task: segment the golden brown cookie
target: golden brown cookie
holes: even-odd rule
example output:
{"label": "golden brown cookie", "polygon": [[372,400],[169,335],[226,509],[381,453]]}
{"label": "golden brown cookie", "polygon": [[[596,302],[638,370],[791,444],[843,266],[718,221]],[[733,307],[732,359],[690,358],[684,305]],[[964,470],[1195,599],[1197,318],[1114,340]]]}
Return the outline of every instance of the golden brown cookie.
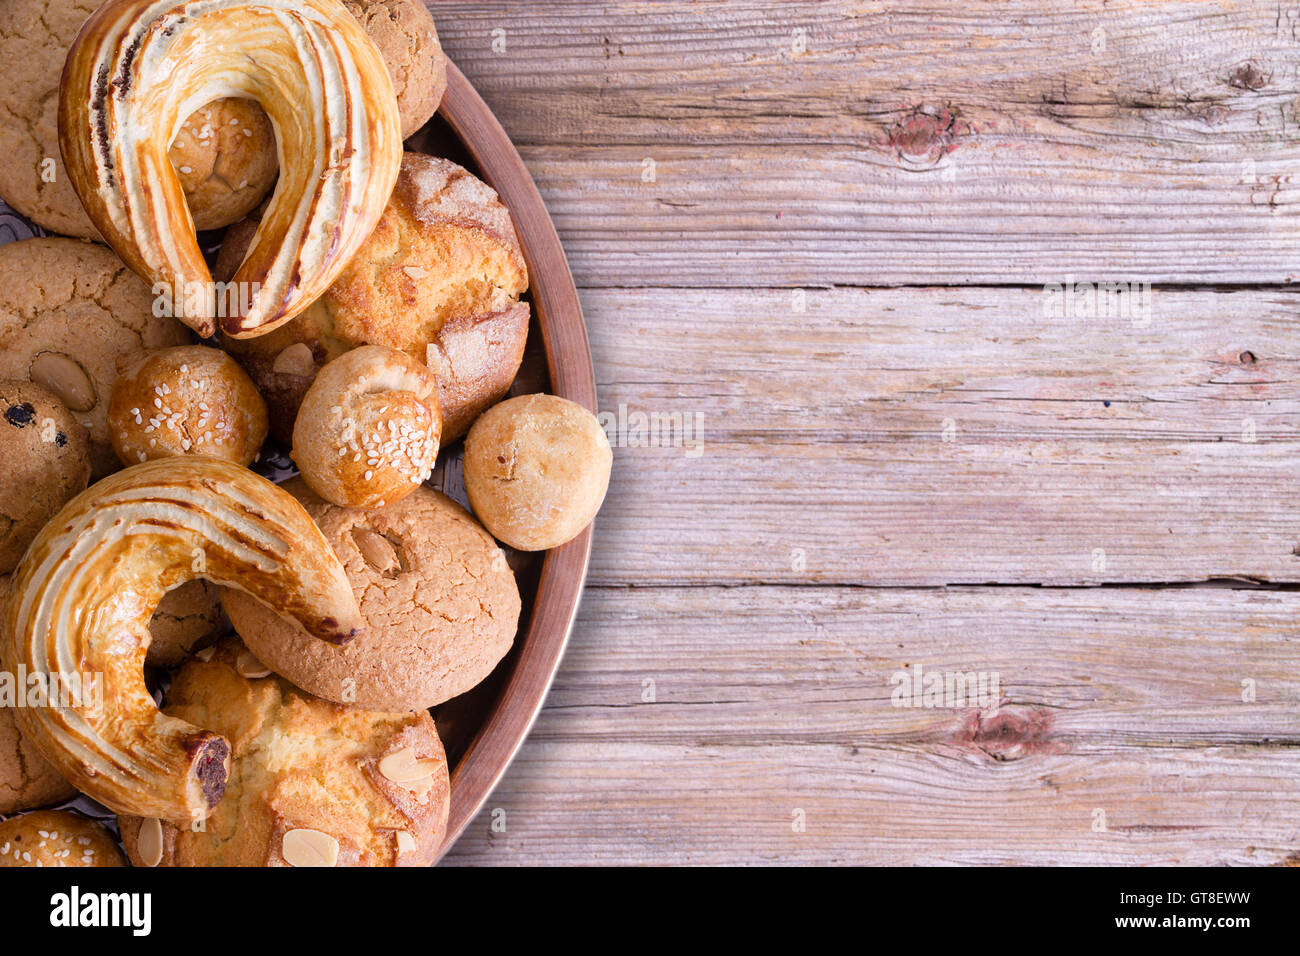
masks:
{"label": "golden brown cookie", "polygon": [[142,349],[181,344],[189,340],[189,331],[172,317],[154,315],[154,298],[149,287],[125,266],[113,251],[99,245],[66,238],[35,238],[0,246],[0,379],[32,380],[56,393],[89,434],[92,477],[100,477],[119,468],[107,427],[107,406],[120,364]]}
{"label": "golden brown cookie", "polygon": [[450,790],[447,761],[429,713],[374,713],[321,701],[266,673],[236,639],[229,639],[181,667],[169,690],[167,712],[212,728],[232,742],[231,771],[226,793],[200,831],[150,819],[123,816],[119,821],[126,853],[135,865],[192,866],[419,866],[431,864],[445,832]]}
{"label": "golden brown cookie", "polygon": [[256,458],[267,435],[266,406],[251,379],[231,357],[219,349],[193,345],[141,352],[126,365],[113,386],[108,413],[108,429],[118,458],[127,465],[173,455],[205,455],[248,465]]}
{"label": "golden brown cookie", "polygon": [[204,580],[198,579],[187,582],[168,592],[163,598],[155,611],[149,627],[151,640],[146,656],[147,663],[159,667],[170,668],[178,665],[197,649],[203,647],[222,631],[226,623],[217,587]]}
{"label": "golden brown cookie", "polygon": [[[40,754],[33,745],[22,736],[15,721],[13,704],[20,702],[17,696],[25,690],[16,683],[16,673],[0,667],[0,680],[13,682],[9,689],[0,693],[0,816],[69,799],[78,792]],[[0,611],[8,598],[11,575],[0,576]]]}
{"label": "golden brown cookie", "polygon": [[[360,344],[380,345],[402,351],[433,368],[438,377],[444,444],[462,436],[475,416],[506,394],[522,360],[529,319],[528,306],[517,301],[528,285],[527,267],[509,214],[491,188],[449,160],[406,152],[391,201],[367,243],[322,298],[289,323],[258,338],[222,342],[248,371],[269,403],[272,433],[287,440],[303,396],[320,367]],[[218,280],[228,280],[244,254],[253,228],[242,223],[229,230],[215,270]]]}
{"label": "golden brown cookie", "polygon": [[76,794],[75,788],[62,777],[19,732],[14,717],[14,708],[0,705],[0,814],[8,814],[69,799]]}
{"label": "golden brown cookie", "polygon": [[450,499],[421,485],[403,501],[378,510],[339,508],[316,497],[300,478],[281,486],[301,501],[343,562],[365,621],[363,634],[346,647],[316,648],[302,630],[240,592],[223,590],[223,604],[236,631],[265,664],[313,694],[369,709],[395,711],[431,707],[471,689],[490,673],[512,645],[518,625],[520,598],[514,576],[499,548],[471,516]]}
{"label": "golden brown cookie", "polygon": [[389,69],[397,96],[402,139],[408,138],[421,128],[436,112],[446,88],[446,59],[440,46],[433,17],[422,0],[344,0],[344,5],[360,23],[379,49]]}
{"label": "golden brown cookie", "polygon": [[209,230],[220,228],[241,220],[257,207],[276,180],[278,169],[277,149],[274,128],[265,113],[254,101],[231,98],[216,101],[200,108],[187,119],[171,144],[169,157],[178,174],[196,229]]}
{"label": "golden brown cookie", "polygon": [[0,822],[0,867],[125,867],[126,861],[113,835],[102,825],[73,811],[63,810],[46,810],[22,814]]}
{"label": "golden brown cookie", "polygon": [[316,377],[301,406],[294,428],[292,457],[305,481],[318,495],[334,504],[352,507],[381,507],[398,502],[429,477],[437,459],[441,426],[436,379],[427,367],[401,352],[377,346],[360,346],[329,363]]}
{"label": "golden brown cookie", "polygon": [[466,438],[463,465],[465,486],[473,511],[497,539],[521,551],[539,551],[558,546],[577,536],[594,519],[607,491],[612,463],[612,450],[606,434],[595,417],[582,406],[554,395],[538,394],[511,398],[486,411],[474,424]]}
{"label": "golden brown cookie", "polygon": [[[4,0],[0,36],[0,61],[6,65],[6,76],[0,91],[0,196],[18,211],[45,228],[71,237],[100,238],[69,183],[59,148],[57,129],[58,85],[68,49],[87,17],[100,5],[100,0]],[[255,154],[252,142],[237,150],[223,136],[209,143],[177,144],[171,158],[192,168],[190,176],[181,175],[192,214],[209,229],[235,221],[257,204],[258,198],[247,201],[257,182],[263,191],[273,182],[276,165],[273,137],[268,155]],[[257,143],[266,143],[269,123],[244,101],[220,101],[231,117],[239,117],[241,127],[254,129]],[[236,185],[246,179],[251,185],[232,194],[222,183]],[[204,169],[214,169],[219,179],[203,175]]]}
{"label": "golden brown cookie", "polygon": [[69,499],[86,488],[91,474],[87,433],[61,401],[50,391],[29,381],[0,381],[0,460],[5,464],[0,476],[0,575],[11,572],[38,531]]}

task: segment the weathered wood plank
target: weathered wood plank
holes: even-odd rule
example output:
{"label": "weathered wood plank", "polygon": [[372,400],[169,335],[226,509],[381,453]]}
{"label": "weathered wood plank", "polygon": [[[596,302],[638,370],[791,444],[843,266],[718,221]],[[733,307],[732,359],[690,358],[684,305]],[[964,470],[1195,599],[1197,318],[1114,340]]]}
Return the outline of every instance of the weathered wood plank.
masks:
{"label": "weathered wood plank", "polygon": [[581,286],[763,286],[1036,283],[1079,277],[1174,282],[1276,283],[1292,281],[1300,255],[1296,213],[1300,159],[1294,90],[1300,56],[1300,12],[1270,4],[1098,2],[1065,5],[979,0],[971,3],[672,3],[432,4],[446,48],[484,95],[518,144],[549,204]]}
{"label": "weathered wood plank", "polygon": [[[582,293],[603,410],[701,416],[709,441],[933,442],[949,420],[953,441],[1132,441],[1240,442],[1253,431],[1257,443],[1300,439],[1300,297],[1291,291],[1140,290],[1141,306],[1119,315],[1120,297],[1109,296],[1111,315],[1048,315],[1062,297],[1032,289],[926,288],[899,290],[813,289],[796,295],[787,290],[588,289]],[[1098,298],[1083,291],[1072,296],[1074,312]]]}
{"label": "weathered wood plank", "polygon": [[[775,862],[934,863],[1276,863],[1294,854],[1300,839],[1293,812],[1300,789],[1300,677],[1295,672],[1297,594],[1205,588],[1171,590],[702,588],[589,590],[569,655],[533,734],[491,800],[448,859],[458,863]],[[1000,674],[1001,710],[993,717],[974,708],[902,708],[891,705],[894,672],[919,665],[932,672],[981,670]],[[492,810],[505,810],[505,832],[492,831]],[[806,813],[807,832],[793,832],[793,812]],[[1255,702],[1242,701],[1244,680],[1254,680]],[[1105,832],[1093,830],[1099,809],[1105,812]],[[643,701],[648,679],[654,682],[654,702]]]}
{"label": "weathered wood plank", "polygon": [[1194,581],[1239,576],[1283,583],[1300,579],[1300,443],[1197,443],[1072,441],[943,443],[938,436],[909,443],[801,444],[797,440],[706,444],[701,458],[687,458],[680,449],[619,449],[610,492],[597,523],[592,583],[668,584],[814,582],[883,586],[1000,583],[1092,584]]}

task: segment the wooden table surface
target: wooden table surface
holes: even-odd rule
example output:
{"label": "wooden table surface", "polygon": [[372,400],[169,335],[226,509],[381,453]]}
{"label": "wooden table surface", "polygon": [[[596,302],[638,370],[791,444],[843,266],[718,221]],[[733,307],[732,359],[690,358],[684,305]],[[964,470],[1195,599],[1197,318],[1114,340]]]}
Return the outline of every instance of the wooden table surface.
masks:
{"label": "wooden table surface", "polygon": [[[564,241],[587,315],[602,409],[629,423],[597,532],[588,588],[568,653],[536,727],[489,803],[448,857],[450,864],[671,863],[1281,863],[1300,859],[1300,339],[1293,279],[1300,273],[1300,6],[1245,2],[910,0],[906,2],[431,3],[446,49],[496,112],[533,173]],[[919,672],[949,678],[949,694],[904,701],[895,689]],[[960,695],[955,673],[997,680],[997,700]],[[646,447],[637,424],[654,414],[669,447]],[[1076,283],[1126,283],[1127,297],[1092,295]]]}

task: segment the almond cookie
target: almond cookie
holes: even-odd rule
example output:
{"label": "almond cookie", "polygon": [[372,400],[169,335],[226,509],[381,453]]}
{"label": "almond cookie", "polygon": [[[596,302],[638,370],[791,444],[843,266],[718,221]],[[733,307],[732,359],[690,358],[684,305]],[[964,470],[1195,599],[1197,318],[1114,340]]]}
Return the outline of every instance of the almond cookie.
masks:
{"label": "almond cookie", "polygon": [[154,315],[154,298],[149,287],[110,250],[102,246],[66,238],[35,238],[0,246],[0,379],[31,380],[55,393],[89,434],[92,479],[101,477],[119,468],[107,426],[107,407],[120,364],[142,349],[182,344],[189,340],[189,331],[172,317]]}
{"label": "almond cookie", "polygon": [[450,794],[448,767],[432,718],[425,712],[402,714],[368,712],[318,700],[268,672],[237,640],[228,639],[182,666],[170,687],[166,712],[213,729],[231,742],[231,771],[225,794],[199,831],[152,819],[121,817],[119,821],[124,846],[132,863],[144,866],[421,866],[431,863],[445,834]]}
{"label": "almond cookie", "polygon": [[[221,343],[248,371],[269,403],[272,433],[287,440],[303,396],[321,367],[352,348],[369,343],[399,350],[430,366],[438,377],[443,443],[462,437],[477,414],[506,394],[522,361],[529,320],[529,307],[517,299],[528,287],[527,267],[509,213],[489,186],[449,160],[407,152],[390,202],[369,240],[324,296],[291,321],[263,336]],[[219,280],[228,281],[241,261],[252,234],[252,226],[240,223],[228,232],[214,272]]]}
{"label": "almond cookie", "polygon": [[362,611],[363,635],[344,647],[314,647],[307,633],[241,592],[223,589],[223,603],[234,628],[264,664],[318,696],[374,710],[397,711],[428,708],[465,692],[488,676],[512,645],[518,625],[520,599],[516,582],[501,550],[471,516],[450,499],[422,485],[398,504],[372,510],[343,508],[324,502],[298,477],[281,486],[300,500],[341,559]]}
{"label": "almond cookie", "polygon": [[607,492],[613,453],[607,436],[595,417],[580,405],[553,395],[537,394],[515,397],[490,408],[474,424],[466,438],[463,468],[466,491],[474,512],[497,539],[521,551],[539,551],[558,546],[577,536],[593,520]]}
{"label": "almond cookie", "polygon": [[[58,85],[67,52],[84,21],[100,4],[100,0],[4,0],[4,30],[0,32],[0,62],[6,64],[6,79],[0,86],[0,156],[0,195],[16,210],[47,229],[70,236],[100,238],[73,190],[64,167],[57,136]],[[239,118],[239,127],[256,131],[250,138],[236,133],[246,144],[232,143],[229,136],[178,143],[172,153],[173,164],[191,167],[190,175],[181,173],[192,215],[205,229],[234,222],[257,204],[260,195],[249,202],[247,196],[259,187],[263,194],[273,181],[277,162],[269,122],[254,105],[242,100],[219,101],[228,118]],[[270,144],[269,155],[256,155],[252,141]],[[243,189],[225,188],[224,184],[236,185],[246,180],[250,185]]]}
{"label": "almond cookie", "polygon": [[402,139],[409,138],[436,113],[446,87],[446,59],[441,49],[432,15],[421,0],[344,0],[344,5],[359,22],[379,49],[389,69],[397,96]]}
{"label": "almond cookie", "polygon": [[141,352],[126,365],[113,386],[108,412],[108,424],[111,441],[120,460],[127,465],[172,455],[206,455],[248,466],[257,456],[267,435],[266,406],[251,379],[229,355],[218,349],[193,345]]}
{"label": "almond cookie", "polygon": [[303,401],[294,428],[292,457],[311,490],[333,504],[354,507],[379,507],[399,501],[430,476],[437,458],[441,426],[436,380],[428,368],[403,353],[377,346],[363,346],[347,353],[327,365],[314,380]]}
{"label": "almond cookie", "polygon": [[113,835],[102,825],[73,811],[63,810],[48,810],[22,814],[0,822],[0,867],[125,867],[126,861]]}
{"label": "almond cookie", "polygon": [[86,488],[91,475],[87,431],[77,423],[65,405],[50,391],[31,382],[0,381],[0,460],[5,463],[0,479],[0,574],[11,573],[36,533],[69,499]]}

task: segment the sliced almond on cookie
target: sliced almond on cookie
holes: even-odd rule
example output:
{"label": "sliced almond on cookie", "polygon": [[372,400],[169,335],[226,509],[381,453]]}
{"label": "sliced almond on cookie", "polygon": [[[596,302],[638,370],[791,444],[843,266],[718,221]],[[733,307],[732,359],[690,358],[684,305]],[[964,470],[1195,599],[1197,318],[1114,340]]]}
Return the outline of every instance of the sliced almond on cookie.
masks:
{"label": "sliced almond on cookie", "polygon": [[78,362],[63,353],[48,351],[37,354],[29,367],[29,375],[32,382],[50,390],[72,411],[81,412],[90,411],[96,404],[95,390],[89,376]]}
{"label": "sliced almond on cookie", "polygon": [[333,867],[337,865],[339,853],[339,841],[334,837],[321,831],[309,828],[299,828],[286,831],[282,840],[282,855],[286,862],[295,867]]}
{"label": "sliced almond on cookie", "polygon": [[244,649],[237,656],[235,669],[240,676],[250,679],[256,679],[268,677],[272,672],[249,651]]}
{"label": "sliced almond on cookie", "polygon": [[316,372],[316,365],[314,356],[310,347],[304,343],[294,343],[281,351],[276,357],[273,364],[273,371],[278,374],[284,374],[302,377],[310,377]]}
{"label": "sliced almond on cookie", "polygon": [[399,568],[400,564],[396,548],[386,537],[369,529],[357,528],[352,531],[353,539],[362,555],[370,565],[382,574],[386,574]]}
{"label": "sliced almond on cookie", "polygon": [[160,820],[153,818],[146,818],[142,822],[137,835],[136,847],[138,855],[146,867],[156,867],[161,861],[163,853],[163,838]]}

